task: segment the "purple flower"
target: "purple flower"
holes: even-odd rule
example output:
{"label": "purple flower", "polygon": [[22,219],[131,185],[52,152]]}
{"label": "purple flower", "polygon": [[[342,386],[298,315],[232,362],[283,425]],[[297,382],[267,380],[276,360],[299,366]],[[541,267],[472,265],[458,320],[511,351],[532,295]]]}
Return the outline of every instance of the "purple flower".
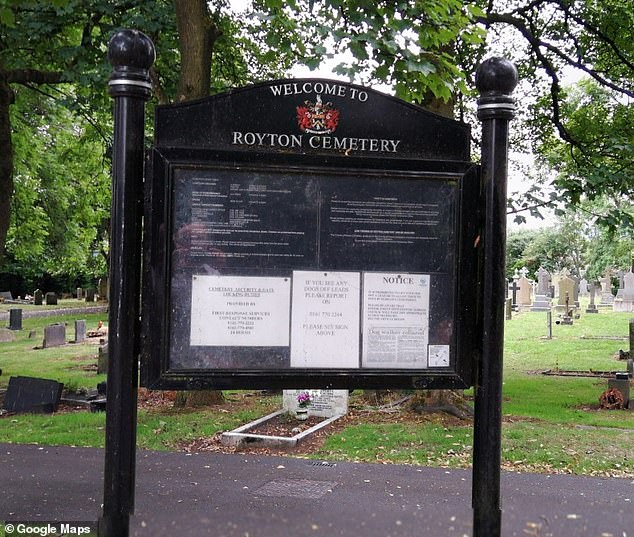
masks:
{"label": "purple flower", "polygon": [[309,406],[312,400],[309,392],[305,391],[303,391],[298,394],[297,399],[299,407],[305,407]]}

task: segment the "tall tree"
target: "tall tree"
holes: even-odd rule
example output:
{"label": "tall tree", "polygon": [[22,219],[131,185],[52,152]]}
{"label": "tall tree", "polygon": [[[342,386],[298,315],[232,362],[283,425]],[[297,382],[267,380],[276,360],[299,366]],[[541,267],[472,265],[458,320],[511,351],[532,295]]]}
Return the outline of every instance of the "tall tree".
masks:
{"label": "tall tree", "polygon": [[[25,190],[15,185],[16,157],[28,165],[29,159],[22,158],[13,140],[18,128],[29,124],[27,99],[16,99],[16,92],[32,92],[57,102],[90,122],[103,136],[102,145],[109,146],[111,100],[105,92],[111,69],[106,60],[107,41],[117,28],[135,26],[150,35],[158,49],[158,59],[152,74],[157,100],[163,103],[196,98],[262,78],[277,77],[296,60],[296,55],[303,50],[290,47],[278,53],[270,49],[268,41],[288,44],[297,40],[293,24],[268,24],[264,19],[238,16],[229,10],[227,0],[200,1],[136,0],[113,2],[102,0],[0,0],[0,143],[0,268],[3,264],[5,247],[11,223],[11,203],[15,192]],[[21,175],[22,179],[37,177],[37,170],[31,169]],[[39,109],[44,116],[54,106],[44,105]],[[58,113],[48,121],[61,119]]]}

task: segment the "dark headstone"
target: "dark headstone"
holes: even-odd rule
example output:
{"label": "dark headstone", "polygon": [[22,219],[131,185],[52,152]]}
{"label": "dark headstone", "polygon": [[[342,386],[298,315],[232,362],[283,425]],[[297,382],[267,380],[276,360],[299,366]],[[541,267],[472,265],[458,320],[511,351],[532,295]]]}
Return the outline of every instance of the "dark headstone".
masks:
{"label": "dark headstone", "polygon": [[98,355],[97,374],[107,374],[108,366],[108,345],[107,343],[99,347],[98,351]]}
{"label": "dark headstone", "polygon": [[89,288],[86,290],[85,301],[88,302],[93,302],[95,301],[95,297],[96,291],[94,288]]}
{"label": "dark headstone", "polygon": [[512,303],[512,307],[514,311],[517,311],[518,307],[517,300],[517,294],[519,290],[519,287],[516,279],[513,279],[512,284],[508,287],[511,292]]}
{"label": "dark headstone", "polygon": [[86,320],[75,320],[75,343],[80,343],[84,341],[86,337]]}
{"label": "dark headstone", "polygon": [[616,389],[620,391],[623,396],[624,403],[624,407],[627,408],[629,407],[630,393],[630,388],[629,379],[625,373],[625,378],[608,379],[608,389]]}
{"label": "dark headstone", "polygon": [[10,378],[3,408],[8,411],[14,412],[49,413],[54,412],[58,406],[64,385],[52,380],[18,376]]}
{"label": "dark headstone", "polygon": [[46,348],[57,346],[66,345],[66,328],[64,324],[54,324],[47,326],[44,330],[44,334],[43,347]]}
{"label": "dark headstone", "polygon": [[45,294],[46,305],[57,305],[58,301],[57,294],[53,292],[49,292]]}
{"label": "dark headstone", "polygon": [[9,325],[9,330],[22,330],[22,314],[23,310],[16,308],[10,308],[9,311],[10,320]]}
{"label": "dark headstone", "polygon": [[34,305],[42,305],[43,301],[43,295],[42,290],[38,289],[34,291]]}
{"label": "dark headstone", "polygon": [[7,300],[13,300],[13,297],[11,292],[9,291],[0,291],[0,299]]}

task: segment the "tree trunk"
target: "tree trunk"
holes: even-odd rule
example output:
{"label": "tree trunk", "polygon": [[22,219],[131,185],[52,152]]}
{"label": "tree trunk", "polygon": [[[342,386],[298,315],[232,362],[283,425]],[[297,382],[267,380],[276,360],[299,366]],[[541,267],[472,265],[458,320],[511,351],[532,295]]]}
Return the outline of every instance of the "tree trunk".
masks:
{"label": "tree trunk", "polygon": [[[212,19],[207,4],[206,0],[175,0],[176,15],[181,63],[181,67],[176,100],[180,102],[206,97],[210,94],[212,57],[214,44],[221,33]],[[222,391],[215,390],[178,392],[174,405],[176,407],[195,407],[219,404],[225,400]]]}
{"label": "tree trunk", "polygon": [[174,407],[178,408],[191,407],[196,407],[209,406],[221,404],[225,401],[222,391],[218,390],[207,390],[203,391],[177,392],[176,398],[174,402]]}
{"label": "tree trunk", "polygon": [[13,149],[11,135],[10,106],[14,100],[14,94],[7,80],[5,72],[0,71],[0,183],[0,267],[2,267],[5,249],[6,238],[10,222],[10,211],[13,192]]}
{"label": "tree trunk", "polygon": [[201,98],[209,95],[211,83],[211,71],[213,47],[216,40],[219,36],[220,32],[211,17],[205,0],[176,0],[175,4],[181,62],[181,69],[176,101],[186,101]]}

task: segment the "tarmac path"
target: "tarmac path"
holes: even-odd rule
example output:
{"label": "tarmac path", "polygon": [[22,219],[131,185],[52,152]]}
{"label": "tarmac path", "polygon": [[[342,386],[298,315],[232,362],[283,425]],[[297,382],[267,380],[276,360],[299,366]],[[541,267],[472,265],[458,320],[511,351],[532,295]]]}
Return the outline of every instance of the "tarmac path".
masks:
{"label": "tarmac path", "polygon": [[[131,536],[294,537],[472,537],[471,472],[404,465],[388,465],[317,461],[293,458],[209,453],[193,454],[139,451],[137,462],[136,514],[131,521]],[[634,481],[629,479],[605,479],[560,475],[502,473],[503,533],[504,537],[634,537]],[[101,514],[104,453],[102,449],[0,444],[0,520],[95,521]]]}

